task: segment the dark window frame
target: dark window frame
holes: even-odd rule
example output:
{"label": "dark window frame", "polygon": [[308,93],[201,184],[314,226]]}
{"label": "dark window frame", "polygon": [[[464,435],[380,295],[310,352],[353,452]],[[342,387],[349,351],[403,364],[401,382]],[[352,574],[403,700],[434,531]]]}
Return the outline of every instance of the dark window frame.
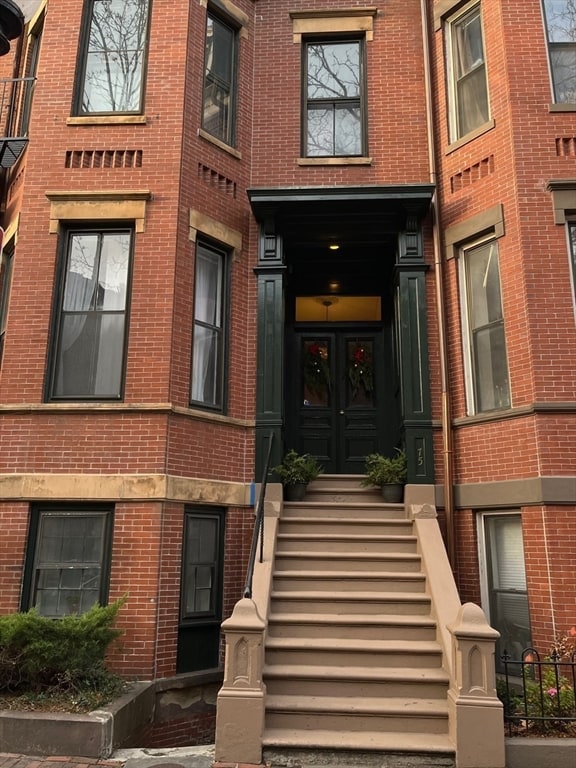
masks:
{"label": "dark window frame", "polygon": [[[547,4],[548,0],[543,0],[542,4],[542,8],[548,53],[553,98],[554,104],[576,104],[576,70],[570,79],[572,87],[567,89],[570,98],[561,98],[558,68],[555,64],[556,56],[571,52],[575,65],[576,63],[576,38],[572,41],[563,40],[557,41],[551,39],[552,36],[553,22],[548,13]],[[576,27],[576,8],[571,10],[574,15],[573,21]],[[570,11],[566,6],[566,14],[570,13]]]}
{"label": "dark window frame", "polygon": [[[191,406],[222,413],[227,411],[228,355],[230,315],[230,288],[231,256],[230,249],[203,237],[198,237],[196,244],[196,256],[194,266],[194,292],[192,326],[192,341],[190,387],[189,397]],[[202,320],[198,317],[199,309],[199,296],[198,292],[199,284],[199,256],[204,252],[218,257],[221,269],[219,284],[219,325]],[[196,384],[195,369],[197,363],[196,354],[199,334],[203,331],[214,334],[217,338],[217,358],[215,368],[215,379],[214,383],[215,395],[213,399],[194,397]]]}
{"label": "dark window frame", "polygon": [[[70,401],[74,402],[93,401],[122,401],[124,396],[129,330],[131,290],[135,242],[135,226],[122,221],[117,225],[107,222],[105,226],[96,224],[70,227],[63,231],[60,244],[57,274],[55,283],[48,363],[48,375],[46,379],[45,401]],[[75,394],[56,394],[55,389],[62,332],[62,322],[65,311],[63,307],[65,297],[66,281],[72,241],[75,236],[97,235],[100,241],[105,235],[128,234],[130,238],[126,276],[126,293],[123,313],[123,337],[118,390],[116,394],[81,393]],[[94,310],[91,314],[103,316],[107,312]],[[99,249],[100,256],[102,248],[100,244]]]}
{"label": "dark window frame", "polygon": [[[368,120],[367,97],[367,51],[365,34],[355,34],[339,34],[316,36],[318,35],[302,37],[302,75],[301,84],[302,106],[301,147],[302,157],[321,159],[340,157],[347,158],[368,157]],[[315,46],[330,45],[340,43],[358,43],[358,85],[359,93],[358,97],[324,98],[308,98],[308,72],[309,46]],[[348,104],[358,105],[359,115],[359,135],[360,149],[359,153],[341,154],[335,152],[335,145],[333,154],[313,154],[309,153],[308,135],[309,111],[321,104],[335,108]]]}
{"label": "dark window frame", "polygon": [[107,604],[109,595],[114,519],[114,504],[78,504],[65,502],[58,504],[35,504],[31,506],[30,513],[20,610],[26,611],[34,607],[36,592],[35,588],[36,580],[36,574],[42,567],[38,562],[41,533],[44,517],[57,517],[78,518],[89,515],[103,517],[102,550],[100,560],[100,578],[98,602],[101,606]]}
{"label": "dark window frame", "polygon": [[[202,108],[201,125],[203,130],[211,136],[229,146],[234,148],[236,144],[236,121],[238,97],[238,84],[239,30],[237,25],[233,23],[224,15],[209,5],[207,10],[205,32],[204,73],[202,92]],[[208,45],[208,26],[210,19],[214,25],[220,25],[231,33],[232,41],[230,55],[230,77],[229,82],[223,82],[223,86],[229,88],[229,103],[225,129],[222,133],[211,130],[206,118],[206,105],[207,91],[209,87],[215,88],[217,84],[217,77],[209,75],[207,67]]]}
{"label": "dark window frame", "polygon": [[570,257],[574,298],[576,304],[576,220],[568,220],[568,234]]}
{"label": "dark window frame", "polygon": [[150,38],[152,7],[152,0],[140,0],[147,3],[147,18],[141,46],[140,79],[140,90],[137,108],[126,110],[117,109],[101,110],[84,109],[83,100],[88,67],[88,59],[94,7],[96,2],[103,2],[107,0],[84,0],[82,16],[82,29],[77,60],[72,111],[72,115],[81,117],[104,115],[140,115],[144,113],[144,109]]}
{"label": "dark window frame", "polygon": [[[179,625],[201,624],[203,622],[221,621],[223,606],[224,556],[225,546],[225,509],[185,506],[184,513],[181,564],[180,611]],[[187,597],[189,568],[192,564],[187,561],[188,528],[195,520],[207,520],[216,522],[217,529],[215,540],[216,551],[213,558],[194,563],[194,567],[204,566],[212,568],[212,579],[210,603],[210,609],[205,611],[192,611],[188,612],[185,608],[188,602]]]}
{"label": "dark window frame", "polygon": [[14,245],[14,238],[12,238],[8,244],[2,250],[0,254],[0,353],[0,369],[1,369],[3,357],[10,299],[15,250]]}

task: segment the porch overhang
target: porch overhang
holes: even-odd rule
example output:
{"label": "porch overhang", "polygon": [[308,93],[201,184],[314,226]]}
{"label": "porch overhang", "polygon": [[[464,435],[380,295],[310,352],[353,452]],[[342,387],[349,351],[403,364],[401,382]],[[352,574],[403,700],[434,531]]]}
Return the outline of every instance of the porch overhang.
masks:
{"label": "porch overhang", "polygon": [[400,185],[377,185],[318,187],[256,187],[246,190],[255,218],[260,222],[277,215],[293,215],[299,212],[308,214],[313,211],[325,216],[329,214],[337,217],[342,211],[349,215],[355,212],[374,215],[411,213],[421,217],[425,215],[429,208],[435,188],[434,184],[404,184]]}

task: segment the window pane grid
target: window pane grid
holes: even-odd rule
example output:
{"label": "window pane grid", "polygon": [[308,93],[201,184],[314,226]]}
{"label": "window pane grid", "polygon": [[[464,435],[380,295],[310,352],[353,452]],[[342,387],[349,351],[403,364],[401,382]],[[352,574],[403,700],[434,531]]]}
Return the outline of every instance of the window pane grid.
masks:
{"label": "window pane grid", "polygon": [[306,82],[305,87],[306,109],[306,156],[357,156],[363,153],[362,104],[361,99],[362,48],[359,40],[327,43],[307,43],[306,48]]}
{"label": "window pane grid", "polygon": [[225,24],[217,18],[208,13],[207,17],[205,51],[205,76],[204,83],[202,127],[209,133],[225,143],[232,145],[234,125],[233,117],[235,93],[236,39],[236,31]]}
{"label": "window pane grid", "polygon": [[102,599],[102,572],[105,554],[107,523],[110,513],[63,513],[41,512],[39,516],[36,549],[34,558],[31,603],[42,615],[55,617],[84,612]]}
{"label": "window pane grid", "polygon": [[200,243],[197,248],[195,275],[195,288],[192,362],[191,401],[200,403],[209,407],[221,407],[223,396],[224,353],[224,316],[225,265],[226,255],[222,252],[210,249]]}
{"label": "window pane grid", "polygon": [[450,42],[450,54],[452,113],[453,140],[460,138],[489,120],[487,78],[481,22],[480,7],[476,6],[468,12],[449,23]]}
{"label": "window pane grid", "polygon": [[88,113],[140,112],[142,103],[144,61],[147,41],[149,0],[92,0],[90,7],[90,16],[87,46],[84,56],[84,71],[81,89],[81,112]]}
{"label": "window pane grid", "polygon": [[120,397],[122,382],[127,298],[131,244],[131,231],[92,233],[71,233],[68,242],[62,304],[55,354],[52,396],[58,398]]}
{"label": "window pane grid", "polygon": [[559,103],[576,103],[576,6],[572,0],[544,0],[544,13],[550,58],[554,95],[554,102]]}
{"label": "window pane grid", "polygon": [[217,611],[218,591],[218,582],[217,575],[219,571],[220,551],[220,516],[214,516],[206,517],[187,514],[185,522],[182,587],[182,619],[215,616]]}
{"label": "window pane grid", "polygon": [[489,242],[465,251],[467,321],[470,351],[470,364],[475,413],[510,407],[510,394],[504,322],[502,308],[498,250],[495,242]]}

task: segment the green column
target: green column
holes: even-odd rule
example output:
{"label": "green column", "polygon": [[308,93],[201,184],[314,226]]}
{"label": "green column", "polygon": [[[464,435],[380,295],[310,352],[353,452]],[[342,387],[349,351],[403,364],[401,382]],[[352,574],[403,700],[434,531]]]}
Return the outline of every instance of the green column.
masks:
{"label": "green column", "polygon": [[279,464],[282,456],[283,435],[284,335],[283,287],[285,268],[282,263],[281,239],[271,231],[271,226],[264,224],[261,228],[259,257],[258,266],[255,270],[258,282],[257,363],[256,392],[256,457],[255,478],[258,483],[261,479],[267,452],[270,432],[274,433],[271,466]]}
{"label": "green column", "polygon": [[430,396],[428,334],[426,289],[425,285],[427,266],[424,261],[422,233],[416,216],[407,215],[406,230],[399,233],[399,247],[396,268],[398,335],[400,358],[404,441],[408,458],[408,483],[434,483],[433,441]]}

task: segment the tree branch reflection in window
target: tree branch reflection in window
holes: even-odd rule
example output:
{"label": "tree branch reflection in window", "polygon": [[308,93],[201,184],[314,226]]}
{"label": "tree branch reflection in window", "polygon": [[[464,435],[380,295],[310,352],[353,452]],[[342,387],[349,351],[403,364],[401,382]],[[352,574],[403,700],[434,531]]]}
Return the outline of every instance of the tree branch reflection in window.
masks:
{"label": "tree branch reflection in window", "polygon": [[306,49],[306,114],[307,118],[306,137],[306,156],[350,156],[362,154],[361,101],[360,75],[361,71],[361,45],[359,40],[349,40],[319,43],[308,43]]}
{"label": "tree branch reflection in window", "polygon": [[93,0],[88,44],[86,55],[81,103],[81,112],[86,113],[141,112],[144,61],[147,38],[149,0]]}

